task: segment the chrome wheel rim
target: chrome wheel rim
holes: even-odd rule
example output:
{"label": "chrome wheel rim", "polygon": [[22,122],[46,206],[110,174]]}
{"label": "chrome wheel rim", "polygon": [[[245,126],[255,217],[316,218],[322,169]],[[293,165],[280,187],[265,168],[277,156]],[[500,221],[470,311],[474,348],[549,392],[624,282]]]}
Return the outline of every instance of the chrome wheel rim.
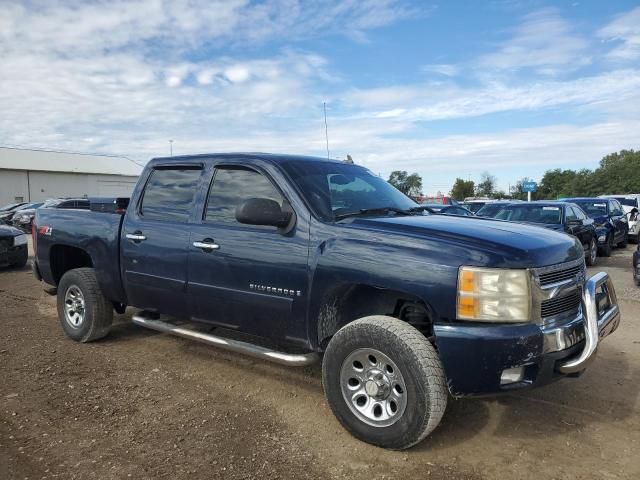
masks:
{"label": "chrome wheel rim", "polygon": [[387,427],[397,422],[403,416],[407,403],[407,395],[404,378],[399,368],[387,355],[375,349],[369,348],[354,350],[344,361],[341,368],[340,381],[343,398],[354,415],[366,424],[376,427]]}
{"label": "chrome wheel rim", "polygon": [[85,302],[84,297],[79,287],[72,285],[67,290],[65,293],[64,307],[65,319],[70,326],[75,329],[80,328],[85,318]]}
{"label": "chrome wheel rim", "polygon": [[592,238],[590,252],[590,257],[591,263],[594,263],[597,257],[597,245],[595,241]]}

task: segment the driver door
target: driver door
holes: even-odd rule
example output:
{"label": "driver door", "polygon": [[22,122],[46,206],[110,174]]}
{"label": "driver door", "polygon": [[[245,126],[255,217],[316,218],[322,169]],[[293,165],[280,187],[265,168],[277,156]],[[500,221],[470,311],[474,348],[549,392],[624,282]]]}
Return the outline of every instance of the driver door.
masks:
{"label": "driver door", "polygon": [[265,172],[257,168],[230,164],[216,166],[213,172],[204,209],[196,222],[192,223],[188,259],[188,280],[187,293],[191,319],[266,337],[283,338],[305,320],[308,275],[307,270],[309,236],[307,223],[299,219],[291,231],[284,233],[276,227],[240,224],[236,219],[236,208],[249,198],[268,198],[277,202],[282,206],[290,203],[275,183]]}

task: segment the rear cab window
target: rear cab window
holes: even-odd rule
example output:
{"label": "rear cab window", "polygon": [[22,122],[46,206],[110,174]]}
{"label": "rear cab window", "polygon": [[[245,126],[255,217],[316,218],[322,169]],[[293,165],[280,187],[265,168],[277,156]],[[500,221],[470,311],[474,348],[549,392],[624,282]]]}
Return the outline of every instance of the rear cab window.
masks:
{"label": "rear cab window", "polygon": [[145,187],[139,209],[139,214],[146,219],[187,223],[190,217],[193,207],[193,202],[198,188],[201,175],[203,170],[201,166],[156,167],[152,172]]}

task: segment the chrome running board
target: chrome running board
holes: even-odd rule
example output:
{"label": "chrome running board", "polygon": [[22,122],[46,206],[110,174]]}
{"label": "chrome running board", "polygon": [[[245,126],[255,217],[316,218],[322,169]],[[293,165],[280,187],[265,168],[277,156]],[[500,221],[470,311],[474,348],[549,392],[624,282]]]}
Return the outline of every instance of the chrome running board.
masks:
{"label": "chrome running board", "polygon": [[274,362],[280,364],[290,366],[307,366],[318,362],[320,358],[319,354],[315,352],[311,352],[302,354],[290,354],[273,350],[238,340],[230,339],[191,329],[165,321],[145,316],[145,312],[141,312],[132,316],[132,321],[136,324],[151,329],[189,339],[224,349],[230,351],[245,354],[257,358]]}

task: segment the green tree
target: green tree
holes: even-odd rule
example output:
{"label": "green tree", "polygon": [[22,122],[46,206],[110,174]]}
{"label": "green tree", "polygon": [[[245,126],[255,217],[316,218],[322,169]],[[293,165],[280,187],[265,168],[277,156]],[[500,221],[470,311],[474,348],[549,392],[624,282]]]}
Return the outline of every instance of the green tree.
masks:
{"label": "green tree", "polygon": [[465,198],[474,196],[475,189],[475,185],[474,181],[470,180],[465,181],[464,179],[460,178],[456,178],[454,183],[450,192],[450,196],[459,201],[461,201]]}
{"label": "green tree", "polygon": [[422,179],[419,174],[415,173],[409,174],[405,171],[392,171],[389,177],[388,182],[406,195],[415,196],[421,195],[422,185]]}
{"label": "green tree", "polygon": [[481,179],[480,183],[476,187],[476,195],[481,196],[492,197],[496,189],[496,185],[497,181],[496,177],[486,171],[481,174]]}

